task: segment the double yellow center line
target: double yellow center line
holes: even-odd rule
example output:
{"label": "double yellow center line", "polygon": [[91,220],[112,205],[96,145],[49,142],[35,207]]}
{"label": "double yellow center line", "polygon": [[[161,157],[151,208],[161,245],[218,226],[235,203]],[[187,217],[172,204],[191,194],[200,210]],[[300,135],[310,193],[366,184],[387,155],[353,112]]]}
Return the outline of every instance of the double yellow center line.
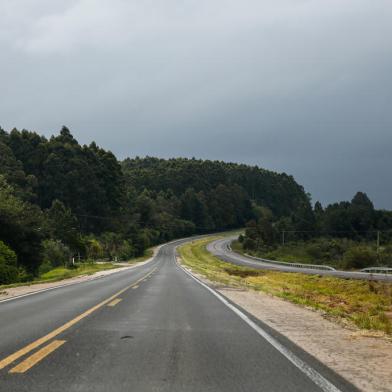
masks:
{"label": "double yellow center line", "polygon": [[[135,286],[152,274],[157,268],[157,266],[147,274],[132,284],[124,288],[105,300],[87,310],[73,319],[44,336],[27,345],[14,353],[8,356],[0,361],[0,370],[4,368],[23,356],[67,330],[83,319],[91,314],[100,308],[116,299],[122,293]],[[33,365],[53,351],[62,345],[65,341],[56,340],[36,353],[20,364],[20,365],[25,364],[27,371],[31,366],[28,368],[26,362],[32,358],[32,362],[38,358],[38,360]],[[19,368],[19,364],[9,372],[20,372],[23,367]]]}

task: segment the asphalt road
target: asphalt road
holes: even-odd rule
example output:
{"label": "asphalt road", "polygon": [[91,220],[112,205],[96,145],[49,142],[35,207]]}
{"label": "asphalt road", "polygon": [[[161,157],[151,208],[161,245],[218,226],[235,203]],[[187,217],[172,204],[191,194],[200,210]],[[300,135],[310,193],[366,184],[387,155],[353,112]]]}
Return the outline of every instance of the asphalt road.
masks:
{"label": "asphalt road", "polygon": [[163,246],[153,261],[144,265],[100,279],[60,288],[0,303],[0,391],[52,391],[111,391],[182,391],[236,391],[297,392],[316,391],[355,391],[351,385],[286,339],[233,305],[214,291],[196,280],[175,263],[176,242]]}
{"label": "asphalt road", "polygon": [[335,270],[335,271],[302,268],[272,264],[266,260],[261,258],[248,257],[237,253],[231,249],[230,244],[236,237],[226,237],[226,238],[214,241],[207,245],[207,249],[208,251],[222,260],[234,264],[259,269],[271,270],[287,272],[299,272],[307,274],[313,274],[331,276],[350,279],[371,280],[375,280],[388,282],[392,282],[392,275],[390,274],[367,273]]}

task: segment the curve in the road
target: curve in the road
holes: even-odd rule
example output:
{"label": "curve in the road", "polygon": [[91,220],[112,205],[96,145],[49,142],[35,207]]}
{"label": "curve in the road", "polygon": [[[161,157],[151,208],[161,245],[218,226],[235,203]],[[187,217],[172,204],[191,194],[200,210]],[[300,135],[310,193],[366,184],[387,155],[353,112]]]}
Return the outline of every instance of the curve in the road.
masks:
{"label": "curve in the road", "polygon": [[300,268],[288,265],[276,264],[271,263],[267,260],[260,258],[252,257],[248,257],[235,252],[231,249],[230,244],[237,237],[228,237],[213,241],[207,245],[207,250],[214,255],[224,261],[238,265],[261,269],[288,272],[298,272],[308,274],[313,274],[331,276],[348,279],[375,280],[388,282],[392,282],[392,275],[375,273],[358,272],[334,270],[335,271],[310,268]]}
{"label": "curve in the road", "polygon": [[[245,312],[185,271],[176,263],[175,250],[183,240],[162,246],[155,258],[149,263],[105,278],[40,293],[0,304],[0,361],[11,357],[0,371],[0,390],[33,392],[46,390],[74,392],[78,391],[97,392],[134,390],[140,392],[157,390],[167,392],[225,391],[229,392],[263,390],[268,391],[317,392],[356,391],[353,386],[279,334]],[[11,356],[36,341],[41,342],[21,355]],[[45,342],[38,340],[50,336]]]}

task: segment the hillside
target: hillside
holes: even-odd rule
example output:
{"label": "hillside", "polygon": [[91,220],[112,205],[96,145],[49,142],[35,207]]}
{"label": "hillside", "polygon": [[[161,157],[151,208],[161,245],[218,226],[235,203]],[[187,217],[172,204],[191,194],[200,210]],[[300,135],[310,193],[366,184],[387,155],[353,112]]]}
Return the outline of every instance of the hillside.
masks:
{"label": "hillside", "polygon": [[89,145],[80,145],[67,128],[63,127],[60,133],[48,139],[34,132],[13,130],[9,133],[0,129],[0,281],[6,283],[30,278],[53,267],[69,263],[70,259],[76,255],[84,259],[127,259],[142,255],[147,247],[175,238],[195,234],[242,227],[249,221],[256,218],[257,208],[268,207],[278,218],[295,213],[300,215],[305,211],[311,212],[311,206],[307,195],[291,176],[241,164],[181,158],[166,160],[152,157],[129,159],[119,162],[112,153],[99,147],[93,142]]}

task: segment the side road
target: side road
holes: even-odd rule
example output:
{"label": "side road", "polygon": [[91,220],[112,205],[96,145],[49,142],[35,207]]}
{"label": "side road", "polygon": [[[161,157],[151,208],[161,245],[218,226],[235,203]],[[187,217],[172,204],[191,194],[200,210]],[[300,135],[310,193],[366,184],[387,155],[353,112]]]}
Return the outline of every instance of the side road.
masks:
{"label": "side road", "polygon": [[356,271],[326,270],[305,267],[301,268],[291,265],[292,263],[281,262],[278,266],[274,261],[240,254],[232,250],[230,244],[237,237],[233,236],[230,237],[221,238],[212,242],[207,245],[207,250],[215,256],[224,261],[237,265],[252,268],[266,270],[288,272],[298,272],[306,274],[338,277],[346,279],[371,280],[387,282],[392,282],[392,274],[371,273]]}

